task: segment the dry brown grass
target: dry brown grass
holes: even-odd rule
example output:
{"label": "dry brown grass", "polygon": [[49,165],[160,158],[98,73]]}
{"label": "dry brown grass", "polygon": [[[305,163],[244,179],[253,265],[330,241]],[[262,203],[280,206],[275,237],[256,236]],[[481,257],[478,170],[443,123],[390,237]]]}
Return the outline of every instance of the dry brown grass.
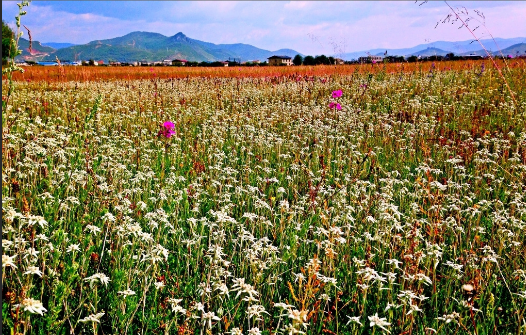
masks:
{"label": "dry brown grass", "polygon": [[[446,61],[409,63],[377,64],[361,64],[329,66],[331,65],[307,66],[275,67],[268,66],[264,67],[227,67],[223,68],[205,67],[93,67],[77,66],[57,67],[37,66],[25,67],[25,73],[16,73],[13,78],[18,81],[45,81],[49,82],[72,81],[86,81],[140,79],[202,77],[240,77],[309,76],[328,76],[334,74],[345,75],[355,73],[377,73],[383,71],[387,73],[399,72],[430,71],[433,63],[436,71],[443,71],[469,69],[479,67],[485,60],[469,60],[467,61]],[[508,63],[512,67],[524,67],[526,63],[525,59],[518,59]],[[505,64],[499,60],[496,64],[502,68]],[[489,68],[492,64],[487,60],[484,65]]]}

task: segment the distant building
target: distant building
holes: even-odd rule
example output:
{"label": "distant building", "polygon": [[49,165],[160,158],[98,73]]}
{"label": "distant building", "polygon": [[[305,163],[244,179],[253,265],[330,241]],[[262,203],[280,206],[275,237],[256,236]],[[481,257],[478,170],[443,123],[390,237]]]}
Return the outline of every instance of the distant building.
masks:
{"label": "distant building", "polygon": [[334,60],[336,65],[342,65],[346,62],[344,60],[339,58],[335,58]]}
{"label": "distant building", "polygon": [[372,63],[381,62],[383,61],[383,57],[381,56],[370,56],[372,55],[365,57],[359,57],[358,60],[359,63]]}
{"label": "distant building", "polygon": [[287,56],[279,56],[275,55],[268,58],[269,64],[271,66],[277,66],[284,65],[289,66],[293,64],[292,62],[292,58]]}

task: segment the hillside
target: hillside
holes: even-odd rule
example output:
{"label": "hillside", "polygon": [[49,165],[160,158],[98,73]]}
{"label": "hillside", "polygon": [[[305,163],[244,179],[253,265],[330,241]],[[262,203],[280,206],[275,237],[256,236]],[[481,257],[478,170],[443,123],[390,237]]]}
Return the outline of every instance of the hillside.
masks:
{"label": "hillside", "polygon": [[[438,41],[424,44],[420,44],[413,47],[392,49],[388,48],[378,48],[354,52],[345,53],[338,56],[348,61],[362,56],[366,56],[369,54],[383,56],[386,50],[389,56],[390,55],[404,56],[417,55],[428,48],[436,48],[446,52],[447,53],[451,52],[457,55],[472,54],[470,53],[479,54],[481,49],[480,44],[471,40],[467,40],[463,41],[454,42],[446,41]],[[510,38],[506,39],[502,38],[488,39],[481,40],[481,43],[489,50],[502,50],[516,44],[526,43],[526,37],[518,37],[516,38]]]}
{"label": "hillside", "polygon": [[159,61],[165,59],[186,59],[190,61],[214,61],[231,59],[235,58],[242,61],[255,60],[264,60],[275,54],[284,54],[292,57],[299,52],[288,49],[281,49],[275,52],[262,49],[246,44],[239,43],[235,44],[217,44],[196,40],[188,37],[181,32],[169,37],[157,33],[136,31],[120,37],[103,40],[96,40],[83,45],[78,45],[61,49],[48,56],[44,60],[53,60],[57,57],[63,60],[85,60],[89,59],[109,61]]}
{"label": "hillside", "polygon": [[39,60],[51,54],[57,50],[48,46],[44,46],[38,41],[32,41],[31,46],[31,54],[29,51],[29,40],[20,37],[19,42],[19,49],[22,50],[22,54],[16,57],[17,60]]}
{"label": "hillside", "polygon": [[411,55],[419,56],[423,57],[436,56],[434,55],[440,56],[444,56],[451,52],[450,51],[446,51],[438,48],[428,47],[427,49],[421,50],[417,52],[412,53]]}

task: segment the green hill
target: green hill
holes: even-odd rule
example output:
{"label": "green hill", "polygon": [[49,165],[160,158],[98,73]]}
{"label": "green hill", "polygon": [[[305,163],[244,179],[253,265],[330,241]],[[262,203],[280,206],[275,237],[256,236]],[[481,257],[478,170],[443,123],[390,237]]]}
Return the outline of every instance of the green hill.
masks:
{"label": "green hill", "polygon": [[[58,50],[44,58],[44,60],[53,60],[57,57],[62,60],[96,60],[129,62],[136,61],[161,61],[165,59],[185,59],[191,61],[217,61],[235,58],[244,61],[257,59],[265,60],[277,52],[260,49],[247,44],[215,44],[192,39],[180,32],[172,36],[168,37],[158,33],[136,31],[120,37],[103,40],[96,40],[83,45],[78,45]],[[299,52],[288,49],[283,49],[293,56]]]}
{"label": "green hill", "polygon": [[32,41],[31,46],[31,54],[29,51],[29,40],[20,37],[19,42],[19,49],[22,50],[22,54],[16,57],[16,60],[19,61],[23,60],[32,61],[39,60],[51,54],[57,50],[48,46],[44,46],[38,41]]}

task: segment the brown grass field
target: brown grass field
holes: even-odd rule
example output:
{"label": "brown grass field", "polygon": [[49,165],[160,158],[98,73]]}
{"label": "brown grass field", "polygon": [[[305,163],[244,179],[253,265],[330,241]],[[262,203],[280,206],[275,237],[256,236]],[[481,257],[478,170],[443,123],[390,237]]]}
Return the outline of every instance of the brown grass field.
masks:
{"label": "brown grass field", "polygon": [[[37,66],[25,67],[25,72],[13,74],[16,81],[46,81],[51,82],[78,81],[82,82],[89,81],[124,79],[160,79],[195,77],[263,77],[290,76],[294,77],[329,76],[334,74],[347,75],[355,73],[377,73],[383,71],[388,73],[424,71],[430,71],[434,65],[436,71],[465,70],[474,69],[484,63],[489,68],[494,66],[490,60],[468,60],[464,61],[447,61],[407,63],[333,65],[277,67],[273,66],[257,67],[131,67],[118,67],[52,66]],[[500,68],[511,67],[509,68],[524,67],[526,63],[526,59],[515,59],[506,61],[500,60],[495,61]]]}

